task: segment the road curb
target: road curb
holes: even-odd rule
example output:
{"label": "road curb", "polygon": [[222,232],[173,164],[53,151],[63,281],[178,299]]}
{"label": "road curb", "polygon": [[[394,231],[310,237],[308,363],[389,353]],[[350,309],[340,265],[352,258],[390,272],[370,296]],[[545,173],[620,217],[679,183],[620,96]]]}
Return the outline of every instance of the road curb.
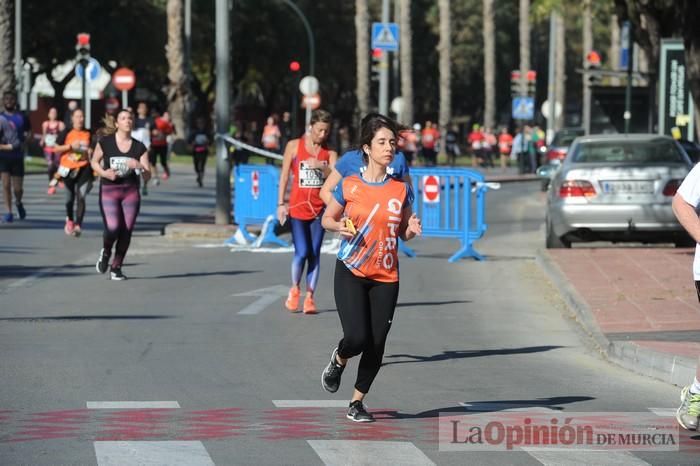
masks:
{"label": "road curb", "polygon": [[198,224],[190,223],[172,223],[164,226],[164,238],[169,240],[198,238],[219,239],[225,240],[229,238],[237,231],[238,227],[234,225]]}
{"label": "road curb", "polygon": [[634,342],[610,341],[600,329],[590,308],[582,297],[568,281],[564,274],[546,250],[539,249],[536,254],[536,262],[559,291],[569,309],[573,312],[577,322],[592,340],[606,359],[633,372],[652,377],[677,386],[687,385],[695,377],[697,361],[690,358],[664,353],[639,346]]}

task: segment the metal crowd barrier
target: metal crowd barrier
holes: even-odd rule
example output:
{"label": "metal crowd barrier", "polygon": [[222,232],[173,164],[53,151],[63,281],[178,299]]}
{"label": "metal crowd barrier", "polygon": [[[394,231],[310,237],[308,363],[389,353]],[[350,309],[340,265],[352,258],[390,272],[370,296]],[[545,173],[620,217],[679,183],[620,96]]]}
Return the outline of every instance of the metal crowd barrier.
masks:
{"label": "metal crowd barrier", "polygon": [[[462,168],[417,167],[410,170],[415,197],[412,210],[421,218],[423,237],[458,238],[462,247],[449,258],[450,263],[465,257],[472,257],[477,260],[484,260],[483,256],[476,251],[473,246],[475,241],[483,237],[488,227],[485,221],[485,194],[489,187],[482,174],[474,170]],[[399,249],[410,257],[416,256],[414,251],[402,244]]]}
{"label": "metal crowd barrier", "polygon": [[[234,219],[238,224],[238,228],[248,242],[255,242],[259,245],[265,243],[273,243],[285,247],[290,246],[287,242],[278,237],[275,233],[277,201],[280,172],[278,168],[270,165],[238,165],[233,170],[234,187],[233,206]],[[260,234],[260,238],[256,238],[247,230],[250,225],[265,225]],[[235,242],[234,236],[226,242]]]}

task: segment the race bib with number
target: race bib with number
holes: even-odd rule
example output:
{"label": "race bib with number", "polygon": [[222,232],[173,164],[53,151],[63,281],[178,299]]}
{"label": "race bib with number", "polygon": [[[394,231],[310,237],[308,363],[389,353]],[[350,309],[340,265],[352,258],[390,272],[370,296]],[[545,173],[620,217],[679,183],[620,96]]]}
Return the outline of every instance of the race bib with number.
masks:
{"label": "race bib with number", "polygon": [[58,168],[58,173],[61,177],[65,178],[69,175],[71,170],[68,167],[61,165]]}
{"label": "race bib with number", "polygon": [[44,139],[46,148],[47,147],[54,147],[56,144],[57,139],[57,135],[55,134],[46,134]]}
{"label": "race bib with number", "polygon": [[[324,182],[323,170],[319,168],[310,168],[306,162],[302,161],[299,164],[299,187],[308,188],[321,188]],[[324,166],[327,162],[323,161]]]}
{"label": "race bib with number", "polygon": [[115,171],[118,177],[124,177],[131,173],[132,170],[128,166],[128,162],[130,158],[128,157],[111,157],[109,160],[110,168]]}

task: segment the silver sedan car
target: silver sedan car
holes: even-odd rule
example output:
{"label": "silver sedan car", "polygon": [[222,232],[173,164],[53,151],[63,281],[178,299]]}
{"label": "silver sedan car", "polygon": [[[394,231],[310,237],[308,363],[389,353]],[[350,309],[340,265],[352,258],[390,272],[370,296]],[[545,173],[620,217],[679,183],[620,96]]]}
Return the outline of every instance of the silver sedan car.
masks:
{"label": "silver sedan car", "polygon": [[681,247],[694,244],[677,221],[672,211],[671,202],[678,187],[692,167],[692,162],[681,146],[670,137],[653,134],[609,135],[581,136],[574,141],[563,163],[553,176],[547,195],[546,232],[546,248],[569,248],[572,242],[585,241],[637,241],[647,243],[672,242]]}

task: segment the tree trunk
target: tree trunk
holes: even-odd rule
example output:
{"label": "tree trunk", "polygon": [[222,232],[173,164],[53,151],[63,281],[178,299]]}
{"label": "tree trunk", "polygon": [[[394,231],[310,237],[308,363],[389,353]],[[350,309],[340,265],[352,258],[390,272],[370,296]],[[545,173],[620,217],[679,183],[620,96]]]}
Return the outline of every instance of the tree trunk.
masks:
{"label": "tree trunk", "polygon": [[520,58],[520,96],[527,96],[527,74],[530,68],[530,20],[529,16],[530,4],[530,0],[520,0],[519,9],[519,26]]}
{"label": "tree trunk", "polygon": [[440,29],[440,40],[438,45],[439,57],[439,70],[440,74],[439,81],[439,90],[440,100],[439,117],[438,121],[441,134],[445,134],[450,123],[451,117],[451,38],[450,15],[450,0],[439,0]]}
{"label": "tree trunk", "polygon": [[188,133],[187,104],[189,93],[187,75],[185,71],[185,55],[183,22],[184,12],[182,0],[167,0],[166,10],[167,14],[167,21],[168,41],[165,48],[169,67],[168,76],[169,81],[168,96],[168,107],[176,132],[176,138],[186,138]]}
{"label": "tree trunk", "polygon": [[484,89],[485,93],[484,114],[484,126],[488,128],[494,128],[496,123],[495,118],[496,103],[495,84],[495,47],[494,0],[483,0],[483,29],[482,27],[484,46]]}
{"label": "tree trunk", "polygon": [[[583,0],[583,6],[582,47],[582,61],[584,68],[588,68],[587,59],[587,54],[593,49],[592,26],[591,0]],[[583,79],[583,84],[582,122],[585,129],[585,133],[589,134],[591,130],[591,91],[589,83],[588,76],[584,74]]]}
{"label": "tree trunk", "polygon": [[411,0],[400,0],[400,49],[401,73],[401,94],[403,98],[403,110],[401,113],[401,122],[407,125],[411,125],[414,121],[413,92],[413,87],[412,40],[411,17]]}
{"label": "tree trunk", "polygon": [[357,108],[360,118],[364,117],[369,111],[369,58],[370,54],[369,49],[369,20],[367,0],[355,0],[356,51],[357,73],[356,93],[357,103]]}
{"label": "tree trunk", "polygon": [[555,119],[554,129],[557,130],[565,126],[566,102],[566,43],[565,39],[566,35],[566,26],[564,18],[561,13],[555,13],[557,28],[557,46],[555,60],[555,81],[557,84],[555,88],[555,102],[559,102],[562,107],[562,111],[559,117]]}
{"label": "tree trunk", "polygon": [[15,90],[16,86],[16,82],[14,68],[14,39],[13,34],[14,28],[13,21],[14,23],[13,13],[14,9],[12,0],[0,0],[0,92],[8,90]]}

